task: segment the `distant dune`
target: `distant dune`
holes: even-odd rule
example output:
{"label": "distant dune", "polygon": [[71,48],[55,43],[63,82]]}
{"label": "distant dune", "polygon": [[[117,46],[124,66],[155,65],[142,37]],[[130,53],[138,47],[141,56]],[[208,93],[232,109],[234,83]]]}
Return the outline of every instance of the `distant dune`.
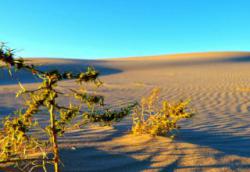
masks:
{"label": "distant dune", "polygon": [[188,59],[211,58],[225,58],[236,57],[249,56],[250,54],[250,52],[235,52],[231,51],[233,52],[209,52],[191,53],[175,54],[151,56],[133,57],[119,58],[108,59],[111,60],[178,60],[175,58],[182,59]]}
{"label": "distant dune", "polygon": [[[80,70],[89,65],[95,66],[102,74],[101,79],[104,83],[103,87],[98,91],[106,97],[106,102],[116,106],[135,100],[139,100],[142,96],[147,95],[152,88],[157,87],[161,88],[163,98],[172,101],[190,98],[193,106],[197,112],[195,117],[190,121],[182,121],[182,128],[174,141],[163,137],[152,138],[148,136],[131,136],[128,132],[131,125],[130,116],[113,127],[94,127],[75,130],[60,139],[60,143],[64,148],[61,152],[66,171],[107,171],[204,171],[250,171],[250,165],[250,71],[250,52],[212,52],[210,53],[198,53],[125,58],[94,60],[78,60],[34,58],[31,63],[42,64],[44,69],[57,68],[61,70]],[[0,113],[6,114],[20,105],[20,101],[16,103],[14,95],[18,86],[8,79],[5,73],[4,78],[0,80]],[[26,87],[34,87],[33,80],[30,75],[18,74],[25,76]],[[72,81],[66,81],[61,84],[66,87],[73,87]],[[75,146],[77,150],[71,150],[70,146]]]}
{"label": "distant dune", "polygon": [[[40,64],[43,66],[48,66],[52,68],[59,68],[64,70],[71,69],[76,70],[80,70],[85,67],[89,65],[94,66],[101,68],[101,72],[105,74],[105,68],[112,69],[120,71],[134,69],[138,70],[143,69],[149,67],[154,67],[158,68],[165,67],[171,67],[193,65],[202,65],[202,64],[206,65],[210,64],[229,63],[250,62],[250,52],[206,52],[204,53],[192,53],[182,54],[166,55],[150,56],[138,57],[118,58],[95,60],[90,60],[68,59],[63,59],[41,58],[35,58],[27,59],[35,63]],[[69,66],[74,66],[72,67]]]}

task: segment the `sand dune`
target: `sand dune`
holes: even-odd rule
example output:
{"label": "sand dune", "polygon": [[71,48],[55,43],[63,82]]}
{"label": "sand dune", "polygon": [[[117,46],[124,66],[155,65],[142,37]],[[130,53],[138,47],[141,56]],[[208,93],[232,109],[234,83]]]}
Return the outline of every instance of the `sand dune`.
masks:
{"label": "sand dune", "polygon": [[[131,58],[109,59],[93,61],[87,60],[47,59],[31,59],[38,64],[43,64],[45,68],[52,68],[56,67],[65,70],[79,70],[87,65],[94,65],[104,74],[100,77],[105,84],[99,91],[106,96],[106,102],[118,106],[122,103],[140,99],[143,95],[148,94],[151,89],[155,87],[161,88],[163,98],[173,101],[181,99],[191,98],[193,107],[198,111],[196,115],[191,121],[182,121],[182,128],[174,141],[164,137],[134,136],[127,134],[131,124],[129,117],[113,127],[93,127],[76,130],[66,134],[64,138],[60,138],[60,143],[64,148],[61,152],[65,166],[64,171],[153,171],[250,171],[250,135],[250,52],[216,52],[214,53],[202,53]],[[6,114],[17,107],[21,102],[15,102],[15,92],[18,86],[14,82],[7,79],[0,79],[0,113]],[[35,87],[35,80],[25,75],[26,86]],[[72,81],[67,81],[62,84],[67,87],[72,87]],[[70,150],[73,145],[77,150]]]}

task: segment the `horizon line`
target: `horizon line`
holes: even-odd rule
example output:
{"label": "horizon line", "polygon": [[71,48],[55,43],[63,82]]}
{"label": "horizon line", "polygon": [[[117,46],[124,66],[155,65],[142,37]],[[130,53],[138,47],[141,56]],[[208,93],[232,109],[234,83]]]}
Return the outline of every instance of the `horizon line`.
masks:
{"label": "horizon line", "polygon": [[219,53],[217,54],[230,53],[241,53],[245,54],[249,53],[250,55],[250,51],[237,51],[231,50],[233,51],[207,51],[189,52],[178,53],[160,54],[151,55],[133,56],[129,56],[111,57],[94,58],[90,58],[74,57],[64,57],[48,56],[44,57],[38,56],[20,56],[21,58],[36,59],[36,58],[39,59],[39,58],[44,59],[64,59],[81,60],[107,60],[117,59],[132,58],[136,58],[151,57],[158,56],[156,57],[163,56],[172,56],[189,55],[207,54],[214,54]]}

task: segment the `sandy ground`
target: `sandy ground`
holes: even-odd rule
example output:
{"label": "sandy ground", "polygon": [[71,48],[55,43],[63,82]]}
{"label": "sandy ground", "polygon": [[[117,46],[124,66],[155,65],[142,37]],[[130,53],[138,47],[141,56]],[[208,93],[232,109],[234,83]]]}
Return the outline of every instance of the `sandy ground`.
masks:
{"label": "sandy ground", "polygon": [[[60,139],[62,160],[64,164],[64,171],[170,171],[250,171],[250,165],[250,71],[250,53],[230,52],[232,53],[202,53],[152,57],[134,58],[111,59],[96,61],[89,61],[57,59],[37,59],[35,63],[43,63],[48,67],[68,70],[72,69],[79,70],[88,64],[96,66],[103,74],[100,79],[105,83],[100,91],[106,98],[106,102],[118,106],[122,103],[140,99],[144,95],[148,94],[151,89],[155,87],[161,88],[163,98],[172,101],[182,99],[191,98],[193,107],[197,110],[196,115],[190,120],[181,122],[182,129],[178,133],[175,141],[164,137],[134,136],[129,134],[131,123],[130,116],[112,127],[102,127],[94,126],[72,131]],[[20,102],[14,100],[17,87],[14,80],[0,79],[0,109],[1,117],[15,109]],[[32,87],[36,85],[29,75],[24,73],[25,77],[22,81],[25,86]],[[61,84],[66,87],[72,87],[72,81],[68,81]],[[73,145],[76,149],[72,150]]]}

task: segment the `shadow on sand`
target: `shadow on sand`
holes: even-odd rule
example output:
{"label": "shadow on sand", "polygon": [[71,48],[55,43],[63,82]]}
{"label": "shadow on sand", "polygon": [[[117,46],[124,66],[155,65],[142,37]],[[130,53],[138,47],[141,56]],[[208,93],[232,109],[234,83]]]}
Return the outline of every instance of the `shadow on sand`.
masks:
{"label": "shadow on sand", "polygon": [[[114,154],[99,150],[93,147],[87,147],[85,148],[80,148],[76,150],[66,150],[64,149],[60,151],[61,156],[63,157],[62,161],[64,162],[64,166],[63,171],[69,171],[67,172],[74,171],[102,171],[106,172],[113,171],[142,171],[145,169],[150,169],[150,164],[151,164],[150,160],[139,161],[124,154]],[[78,160],[76,161],[71,161],[70,157],[75,157],[73,158]],[[69,167],[76,167],[73,169],[67,167]],[[113,165],[110,167],[111,163]]]}
{"label": "shadow on sand", "polygon": [[[125,151],[117,153],[101,150],[97,147],[87,146],[85,147],[78,147],[74,150],[70,149],[61,149],[60,152],[61,158],[63,164],[61,168],[63,172],[88,171],[95,172],[99,171],[110,172],[108,171],[117,172],[128,172],[126,171],[134,172],[147,170],[167,172],[171,172],[177,170],[183,170],[200,171],[214,169],[220,171],[226,168],[232,171],[247,170],[250,168],[250,164],[244,164],[239,160],[233,160],[228,163],[220,162],[216,164],[206,165],[196,164],[198,165],[184,165],[181,163],[183,155],[174,151],[167,156],[170,160],[173,156],[178,158],[169,162],[168,165],[154,166],[153,164],[157,163],[156,157],[164,153],[160,150],[153,152],[145,159],[141,160],[133,158],[131,155],[140,155],[145,154],[145,149],[150,149],[150,147],[145,147],[141,149],[133,151]],[[201,132],[193,130],[186,130],[181,131],[175,141],[176,142],[186,142],[199,145],[200,146],[212,148],[221,151],[212,158],[219,159],[229,155],[236,155],[246,157],[250,157],[250,151],[247,146],[250,142],[250,137],[243,137],[205,132]],[[110,141],[123,135],[127,132],[127,129],[131,126],[125,125],[119,125],[115,127],[115,132],[101,139],[92,140],[94,142],[103,142]],[[122,145],[117,145],[111,149],[113,150],[117,149],[122,150],[126,150],[126,147]],[[79,143],[79,140],[69,139],[69,143]],[[240,142],[242,144],[240,145],[235,144],[234,141]],[[53,171],[52,167],[49,167],[49,171]],[[149,140],[149,142],[153,142],[155,140]]]}
{"label": "shadow on sand", "polygon": [[0,115],[3,114],[8,114],[14,111],[16,109],[12,107],[0,107]]}
{"label": "shadow on sand", "polygon": [[176,139],[176,141],[178,141],[190,143],[204,147],[207,147],[215,149],[219,151],[220,151],[220,153],[216,155],[218,159],[224,156],[229,155],[236,155],[238,156],[250,158],[250,151],[249,147],[250,141],[250,136],[241,136],[233,135],[233,133],[214,132],[204,131],[198,131],[190,129],[182,129]]}
{"label": "shadow on sand", "polygon": [[[199,165],[201,164],[193,165],[181,165],[180,163],[182,156],[177,154],[173,154],[178,156],[178,159],[165,166],[155,167],[151,165],[155,163],[155,158],[163,152],[155,152],[147,158],[143,160],[139,160],[131,157],[130,152],[126,153],[110,153],[106,151],[100,150],[94,147],[87,147],[83,148],[78,148],[75,150],[63,149],[60,151],[64,165],[63,171],[80,171],[84,169],[84,171],[110,171],[117,172],[124,171],[129,171],[133,172],[147,170],[166,171],[185,170],[200,171],[204,170],[208,170],[212,168],[218,170],[227,168],[233,171],[236,171],[240,169],[250,169],[250,164],[244,164],[239,160],[232,160],[231,163],[222,163],[207,165]],[[223,145],[215,145],[210,143],[202,142],[198,142],[192,141],[192,143],[210,147],[217,149],[223,152],[216,154],[215,159],[219,159],[225,156],[230,155],[236,155],[249,157],[249,151],[247,151],[247,147],[243,148],[248,152],[244,153],[235,149],[231,151],[230,146],[224,146],[228,148],[223,148]],[[133,154],[140,154],[144,153],[144,150],[140,150],[132,153]],[[221,140],[229,138],[226,135],[219,138],[222,139]],[[69,157],[73,157],[78,161],[72,161]],[[68,167],[76,167],[73,169]],[[204,139],[204,135],[203,137],[199,139]],[[234,139],[240,139],[239,137]],[[171,155],[168,156],[171,158]],[[184,139],[184,141],[188,141]],[[122,147],[119,148],[122,149]]]}
{"label": "shadow on sand", "polygon": [[[41,80],[30,73],[30,72],[22,70],[17,72],[12,72],[14,76],[10,77],[8,71],[4,69],[3,68],[0,72],[0,85],[6,85],[17,84],[19,80],[22,83],[33,83],[40,82]],[[85,64],[81,64],[81,62],[78,63],[80,64],[66,64],[48,65],[44,65],[37,68],[43,71],[58,70],[62,72],[65,72],[70,71],[74,73],[75,72],[85,71],[86,69],[89,65]],[[105,67],[100,65],[94,65],[94,68],[98,71],[99,71],[101,76],[114,74],[122,72],[122,71],[117,69]]]}
{"label": "shadow on sand", "polygon": [[242,63],[246,62],[250,62],[250,56],[242,56],[238,57],[235,57],[229,58],[224,61],[229,62],[238,62],[239,63],[244,62]]}
{"label": "shadow on sand", "polygon": [[[0,107],[0,120],[1,120],[5,117],[9,115],[13,115],[13,113],[17,110],[13,107]],[[2,126],[2,123],[0,123],[0,126]]]}
{"label": "shadow on sand", "polygon": [[[180,162],[184,155],[174,152],[167,157],[171,158],[171,156],[179,157],[167,165],[163,166],[155,167],[151,164],[155,164],[155,158],[162,153],[160,150],[155,152],[151,153],[149,157],[143,160],[134,159],[129,155],[134,155],[139,154],[141,155],[145,153],[145,150],[138,150],[131,152],[127,152],[111,153],[106,151],[100,150],[95,147],[86,147],[84,148],[77,148],[76,150],[64,149],[61,150],[62,160],[65,166],[64,169],[66,171],[74,171],[66,167],[76,167],[76,171],[80,171],[81,168],[87,171],[132,171],[130,172],[137,171],[150,170],[163,171],[186,170],[199,171],[212,169],[223,169],[227,168],[233,171],[241,169],[250,169],[250,164],[244,164],[239,160],[231,160],[230,163],[224,163],[220,162],[216,164],[206,165],[196,164],[198,165],[181,165]],[[225,157],[234,155],[249,158],[250,156],[250,149],[248,149],[250,142],[250,137],[240,136],[235,136],[231,134],[221,133],[204,132],[188,129],[182,129],[175,140],[176,143],[182,143],[180,142],[191,143],[197,145],[214,149],[220,152],[213,154],[213,158],[217,160],[223,159]],[[127,132],[130,127],[131,126],[126,124],[114,126],[116,131],[111,134],[101,138],[94,139],[93,142],[107,142],[122,136],[127,133]],[[112,150],[126,150],[126,146],[118,145],[113,147],[112,146]],[[69,143],[79,143],[79,140],[69,140],[68,144]],[[77,157],[77,162],[72,162],[70,157]],[[112,168],[108,165],[112,163]],[[183,150],[177,149],[181,152]],[[150,142],[154,142],[151,139]]]}

